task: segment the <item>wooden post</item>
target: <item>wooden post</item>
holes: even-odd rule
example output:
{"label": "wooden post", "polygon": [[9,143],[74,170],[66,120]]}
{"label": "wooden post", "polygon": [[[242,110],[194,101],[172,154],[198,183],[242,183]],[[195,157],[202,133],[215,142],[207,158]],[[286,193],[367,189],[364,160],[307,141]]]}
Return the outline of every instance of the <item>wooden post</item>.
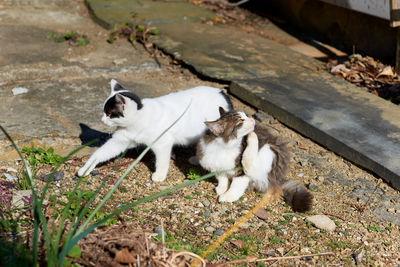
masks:
{"label": "wooden post", "polygon": [[398,0],[390,0],[390,26],[392,27],[396,27],[397,32],[396,33],[396,47],[395,70],[397,74],[400,74],[400,30],[399,25],[400,27],[400,1]]}

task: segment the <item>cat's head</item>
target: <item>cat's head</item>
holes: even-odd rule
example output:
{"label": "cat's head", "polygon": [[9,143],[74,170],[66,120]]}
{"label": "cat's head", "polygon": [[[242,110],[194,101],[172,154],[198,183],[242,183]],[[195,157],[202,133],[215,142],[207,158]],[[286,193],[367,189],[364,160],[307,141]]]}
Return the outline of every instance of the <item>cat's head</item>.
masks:
{"label": "cat's head", "polygon": [[143,107],[141,100],[138,96],[126,89],[121,86],[116,80],[112,79],[110,83],[111,88],[111,92],[109,96],[104,103],[103,108],[104,113],[102,118],[102,122],[111,127],[114,126],[125,126],[135,114],[139,110]]}
{"label": "cat's head", "polygon": [[204,122],[213,135],[217,137],[222,137],[223,141],[227,143],[231,140],[241,139],[248,134],[253,131],[255,126],[255,122],[253,118],[245,116],[245,113],[233,110],[231,111],[225,111],[221,106],[219,109],[220,114],[220,118],[216,121]]}

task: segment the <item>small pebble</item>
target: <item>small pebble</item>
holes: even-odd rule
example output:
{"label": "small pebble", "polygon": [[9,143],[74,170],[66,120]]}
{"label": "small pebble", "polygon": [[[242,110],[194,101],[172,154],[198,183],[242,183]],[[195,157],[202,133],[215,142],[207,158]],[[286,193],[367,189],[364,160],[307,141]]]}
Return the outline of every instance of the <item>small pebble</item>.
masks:
{"label": "small pebble", "polygon": [[18,179],[18,178],[7,173],[4,173],[4,177],[5,176],[7,180],[12,181],[17,181]]}
{"label": "small pebble", "polygon": [[152,183],[149,182],[145,183],[146,188],[147,187],[150,187],[152,185],[150,184]]}
{"label": "small pebble", "polygon": [[211,215],[210,211],[206,211],[203,213],[204,217],[210,217]]}
{"label": "small pebble", "polygon": [[203,199],[202,204],[206,207],[210,206],[211,203],[210,202],[207,198],[206,200],[204,200]]}
{"label": "small pebble", "polygon": [[90,174],[94,176],[98,175],[101,173],[97,170],[93,170],[93,172],[92,170]]}
{"label": "small pebble", "polygon": [[12,172],[17,173],[19,172],[15,169],[10,167],[9,168],[8,167],[6,171],[8,172]]}
{"label": "small pebble", "polygon": [[207,232],[212,233],[215,231],[215,228],[211,226],[207,226],[205,229]]}
{"label": "small pebble", "polygon": [[283,235],[287,235],[288,234],[287,230],[283,229],[281,229],[281,233],[282,231]]}
{"label": "small pebble", "polygon": [[327,231],[331,232],[335,231],[336,227],[335,223],[327,216],[325,215],[313,215],[315,216],[310,216],[305,219],[310,222],[316,227],[320,229],[323,229]]}
{"label": "small pebble", "polygon": [[163,230],[161,226],[157,226],[154,230],[154,232],[158,234],[159,235],[163,235],[164,234],[165,236],[165,231]]}
{"label": "small pebble", "polygon": [[20,87],[15,87],[17,88],[13,88],[12,91],[14,96],[16,95],[28,93],[26,92],[30,91],[26,88]]}
{"label": "small pebble", "polygon": [[[64,176],[64,172],[60,171],[56,171],[52,177],[52,181],[57,181],[61,180]],[[47,174],[42,176],[41,175],[39,179],[43,181],[48,181],[50,177],[52,174],[51,173]]]}
{"label": "small pebble", "polygon": [[217,236],[221,236],[224,232],[222,230],[218,229],[214,231],[214,234]]}
{"label": "small pebble", "polygon": [[386,210],[390,213],[395,213],[395,209],[393,208],[389,208]]}
{"label": "small pebble", "polygon": [[300,173],[296,176],[301,177],[305,176],[304,175],[304,173]]}
{"label": "small pebble", "polygon": [[170,187],[163,185],[159,186],[158,185],[158,190],[162,191],[167,189]]}

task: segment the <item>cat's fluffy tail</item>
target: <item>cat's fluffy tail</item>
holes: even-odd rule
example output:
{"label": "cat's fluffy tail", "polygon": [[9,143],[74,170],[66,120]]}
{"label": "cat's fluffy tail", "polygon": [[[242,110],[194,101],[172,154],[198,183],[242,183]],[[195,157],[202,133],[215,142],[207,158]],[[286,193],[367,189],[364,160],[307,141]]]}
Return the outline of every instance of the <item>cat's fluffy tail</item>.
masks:
{"label": "cat's fluffy tail", "polygon": [[282,187],[282,193],[285,200],[292,208],[295,212],[303,212],[307,211],[311,209],[312,201],[312,196],[310,192],[301,184],[298,182],[293,180],[289,180],[284,183]]}

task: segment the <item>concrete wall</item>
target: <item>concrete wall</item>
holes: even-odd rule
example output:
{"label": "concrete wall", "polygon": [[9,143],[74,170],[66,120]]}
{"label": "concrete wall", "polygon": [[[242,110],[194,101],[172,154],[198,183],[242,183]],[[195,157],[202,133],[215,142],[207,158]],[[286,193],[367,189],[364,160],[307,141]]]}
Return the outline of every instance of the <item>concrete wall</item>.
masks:
{"label": "concrete wall", "polygon": [[379,18],[361,13],[317,0],[277,0],[261,1],[256,0],[248,2],[248,8],[255,12],[267,14],[281,18],[289,23],[281,24],[282,27],[290,29],[292,34],[298,34],[300,38],[302,34],[306,33],[317,39],[328,43],[348,53],[352,53],[354,46],[355,52],[372,56],[381,60],[386,63],[394,64],[395,60],[396,34],[397,30],[389,26],[389,21]]}

